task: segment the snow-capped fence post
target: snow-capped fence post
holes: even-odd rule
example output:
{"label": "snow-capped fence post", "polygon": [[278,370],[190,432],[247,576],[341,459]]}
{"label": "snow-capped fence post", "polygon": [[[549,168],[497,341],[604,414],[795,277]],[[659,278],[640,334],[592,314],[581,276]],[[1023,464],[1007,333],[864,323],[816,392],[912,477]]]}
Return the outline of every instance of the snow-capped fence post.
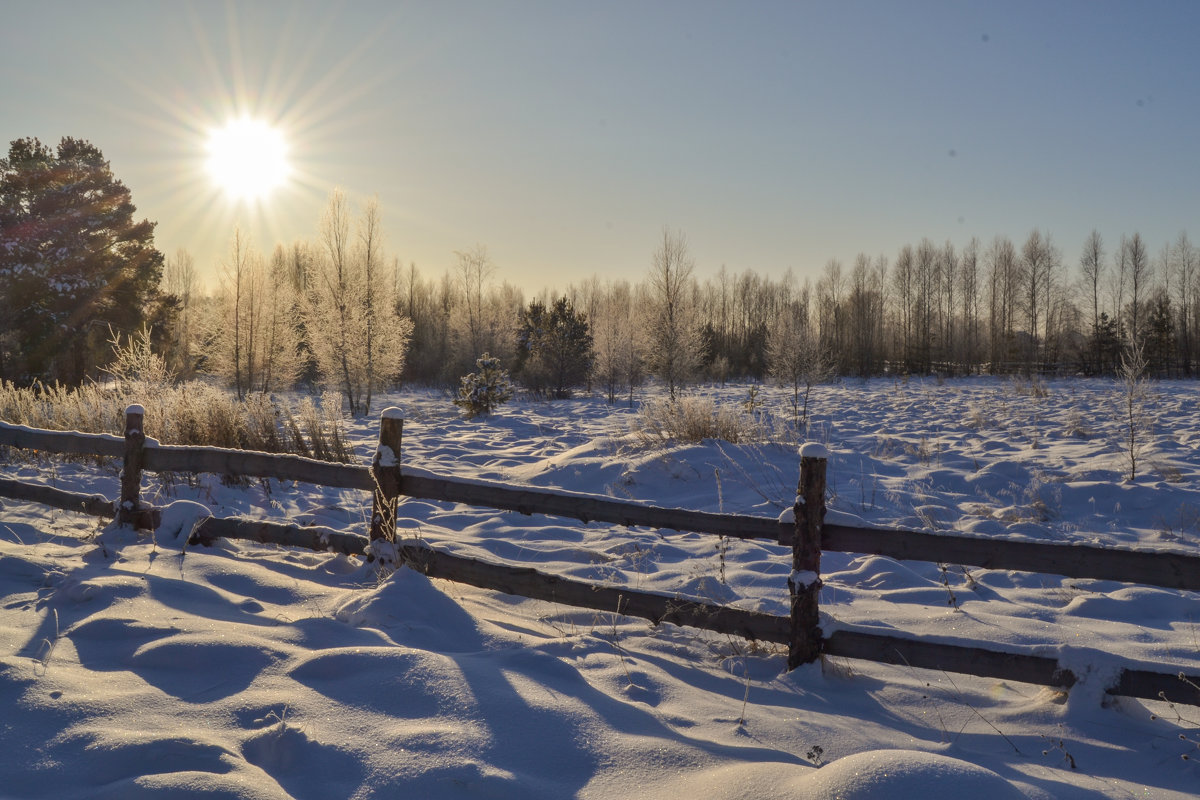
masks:
{"label": "snow-capped fence post", "polygon": [[788,581],[791,604],[791,639],[789,644],[788,669],[814,661],[821,652],[822,632],[819,626],[818,594],[820,587],[821,533],[826,510],[825,503],[826,477],[828,450],[820,443],[809,443],[800,448],[801,468],[795,508],[795,534],[793,540],[793,569]]}
{"label": "snow-capped fence post", "polygon": [[380,560],[394,560],[394,551],[384,553],[385,547],[373,547],[379,539],[394,544],[396,537],[396,520],[401,476],[400,457],[404,416],[400,408],[390,407],[381,412],[378,446],[372,461],[371,472],[374,485],[373,496],[373,507],[369,534],[372,546],[372,555]]}
{"label": "snow-capped fence post", "polygon": [[117,512],[117,522],[138,527],[140,513],[140,486],[144,461],[144,446],[145,442],[144,423],[144,408],[140,405],[134,404],[127,407],[124,433],[125,445],[122,469],[120,477],[120,496]]}

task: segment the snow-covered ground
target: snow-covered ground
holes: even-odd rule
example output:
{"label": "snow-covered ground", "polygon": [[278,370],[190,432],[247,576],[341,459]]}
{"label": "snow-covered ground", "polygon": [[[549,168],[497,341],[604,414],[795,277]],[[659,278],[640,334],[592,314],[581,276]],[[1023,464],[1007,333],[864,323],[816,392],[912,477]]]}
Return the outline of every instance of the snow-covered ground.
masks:
{"label": "snow-covered ground", "polygon": [[[1195,594],[1117,583],[825,553],[821,607],[835,624],[1054,654],[1084,679],[1069,695],[1035,686],[832,658],[787,674],[779,647],[493,593],[401,571],[383,578],[352,558],[239,543],[191,548],[165,530],[155,539],[43,507],[0,499],[0,798],[138,797],[836,798],[1186,798],[1200,795],[1200,708],[1104,697],[1104,679],[1122,664],[1200,671],[1200,613]],[[829,446],[830,521],[1054,541],[1074,541],[1200,552],[1200,384],[1156,383],[1149,413],[1154,426],[1137,482],[1128,482],[1114,384],[1102,381],[1020,382],[986,379],[963,382],[877,380],[817,388],[809,438]],[[406,409],[402,462],[443,473],[599,493],[694,509],[776,516],[791,503],[798,474],[797,436],[787,434],[784,392],[764,388],[766,442],[647,445],[629,432],[636,412],[592,398],[552,403],[515,401],[487,420],[462,421],[447,399],[424,391],[387,398]],[[400,513],[404,533],[446,550],[612,585],[620,584],[785,614],[790,553],[777,546],[497,512],[450,504],[405,501]],[[202,504],[213,514],[283,518],[365,532],[366,494],[272,481],[225,487],[218,477],[148,476],[145,496],[172,509],[175,530]],[[116,466],[12,460],[0,473],[81,491],[117,494]],[[350,423],[363,464],[375,445],[375,420]],[[732,404],[747,400],[747,386],[697,390]]]}

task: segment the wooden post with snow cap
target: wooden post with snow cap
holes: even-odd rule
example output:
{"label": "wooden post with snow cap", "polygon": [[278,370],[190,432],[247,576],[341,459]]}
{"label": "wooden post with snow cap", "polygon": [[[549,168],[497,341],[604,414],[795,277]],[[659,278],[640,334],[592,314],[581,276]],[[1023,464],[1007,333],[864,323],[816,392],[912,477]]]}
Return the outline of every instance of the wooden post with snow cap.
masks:
{"label": "wooden post with snow cap", "polygon": [[396,540],[396,522],[401,474],[400,467],[400,456],[404,416],[402,409],[390,406],[381,413],[378,447],[373,458],[371,469],[374,486],[373,507],[370,526],[370,539],[373,544],[378,540],[385,540],[390,543]]}
{"label": "wooden post with snow cap", "polygon": [[144,457],[145,434],[144,429],[144,407],[133,403],[127,407],[124,432],[125,446],[122,469],[120,477],[120,497],[117,510],[117,522],[130,525],[136,528],[142,520],[140,497],[140,487]]}
{"label": "wooden post with snow cap", "polygon": [[791,604],[791,638],[788,657],[788,670],[813,661],[820,655],[823,637],[819,624],[818,594],[820,589],[821,531],[826,511],[825,498],[828,450],[820,443],[807,443],[800,449],[801,468],[795,508],[795,535],[793,541],[793,569],[788,581]]}

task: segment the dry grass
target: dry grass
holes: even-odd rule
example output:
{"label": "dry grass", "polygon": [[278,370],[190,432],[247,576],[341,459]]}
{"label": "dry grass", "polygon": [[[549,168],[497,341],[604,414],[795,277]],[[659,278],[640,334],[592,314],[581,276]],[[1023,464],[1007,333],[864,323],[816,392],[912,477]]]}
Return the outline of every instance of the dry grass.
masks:
{"label": "dry grass", "polygon": [[678,399],[654,398],[645,401],[633,423],[633,432],[644,445],[658,445],[669,441],[695,443],[708,439],[720,439],[734,444],[762,438],[758,423],[753,416],[740,407],[718,404],[710,398],[694,397],[683,397]]}
{"label": "dry grass", "polygon": [[241,401],[226,392],[202,382],[168,385],[136,381],[108,385],[90,384],[74,389],[39,384],[23,388],[0,380],[0,420],[36,428],[122,435],[126,406],[136,403],[144,406],[146,434],[165,444],[200,445],[279,453],[292,453],[328,461],[349,462],[352,455],[345,439],[339,396],[324,396],[319,404],[306,396],[295,407],[266,395],[254,394]]}

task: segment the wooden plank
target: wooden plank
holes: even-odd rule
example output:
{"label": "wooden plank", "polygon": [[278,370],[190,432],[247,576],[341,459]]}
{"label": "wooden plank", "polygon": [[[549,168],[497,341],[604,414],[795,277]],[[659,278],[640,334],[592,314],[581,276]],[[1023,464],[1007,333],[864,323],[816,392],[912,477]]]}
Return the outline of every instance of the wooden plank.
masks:
{"label": "wooden plank", "polygon": [[348,555],[362,555],[369,540],[364,537],[318,526],[305,527],[243,518],[220,518],[210,517],[202,520],[193,532],[190,543],[209,546],[218,538],[239,539],[308,549],[323,552],[333,552]]}
{"label": "wooden plank", "polygon": [[1123,671],[1116,685],[1108,690],[1109,694],[1121,695],[1154,700],[1164,700],[1172,702],[1200,706],[1200,674],[1181,672],[1167,674],[1148,671],[1127,669]]}
{"label": "wooden plank", "polygon": [[38,484],[34,484],[8,479],[0,479],[0,496],[47,505],[52,507],[99,517],[115,517],[116,507],[114,501],[99,495],[85,495]]}
{"label": "wooden plank", "polygon": [[[584,493],[511,486],[494,482],[445,476],[423,470],[402,467],[400,494],[413,498],[474,505],[529,514],[539,513],[589,521],[728,536],[736,538],[791,542],[793,525],[769,518],[665,508]],[[326,486],[374,491],[375,484],[369,467],[337,464],[289,455],[209,447],[162,445],[148,441],[145,450],[145,469],[155,471],[206,472],[301,481]]]}
{"label": "wooden plank", "polygon": [[656,624],[664,622],[738,636],[746,639],[786,643],[790,636],[790,619],[660,594],[582,582],[540,572],[534,569],[486,562],[433,550],[423,545],[406,544],[399,548],[407,563],[431,577],[442,578],[500,592],[582,608],[644,618]]}
{"label": "wooden plank", "polygon": [[1077,681],[1071,671],[1060,669],[1056,659],[1041,656],[1004,652],[981,648],[925,641],[854,631],[833,631],[825,638],[824,649],[825,654],[918,668],[946,671],[1068,689]]}
{"label": "wooden plank", "polygon": [[1123,581],[1167,588],[1200,591],[1200,557],[1179,553],[1146,551],[1067,544],[1058,544],[896,530],[872,529],[826,524],[822,538],[823,550],[882,555],[897,559],[968,565],[991,569],[1026,571],[1077,578]]}
{"label": "wooden plank", "polygon": [[[497,591],[583,608],[645,618],[655,623],[666,622],[740,636],[747,639],[786,643],[789,635],[789,619],[659,594],[596,585],[542,573],[534,569],[486,562],[434,550],[423,544],[405,543],[396,548],[406,563],[427,575]],[[192,540],[198,544],[210,544],[217,538],[241,539],[350,554],[362,555],[369,540],[364,537],[316,527],[311,528],[238,518],[208,518],[198,526]]]}
{"label": "wooden plank", "polygon": [[123,437],[106,434],[91,434],[75,432],[51,431],[0,422],[0,446],[8,446],[64,454],[120,457],[124,455],[125,445]]}
{"label": "wooden plank", "polygon": [[147,443],[145,450],[145,469],[160,472],[206,472],[253,477],[272,477],[284,480],[293,480],[331,487],[357,489],[371,491],[374,485],[368,467],[332,463],[288,454],[275,454],[211,447],[161,445]]}
{"label": "wooden plank", "polygon": [[492,482],[445,477],[404,467],[400,490],[402,494],[410,497],[488,507],[530,515],[535,513],[573,518],[586,523],[594,521],[630,526],[635,526],[728,536],[734,538],[780,540],[782,531],[786,529],[789,542],[791,525],[782,526],[776,519],[743,515],[723,514],[657,507],[590,494],[510,486]]}

